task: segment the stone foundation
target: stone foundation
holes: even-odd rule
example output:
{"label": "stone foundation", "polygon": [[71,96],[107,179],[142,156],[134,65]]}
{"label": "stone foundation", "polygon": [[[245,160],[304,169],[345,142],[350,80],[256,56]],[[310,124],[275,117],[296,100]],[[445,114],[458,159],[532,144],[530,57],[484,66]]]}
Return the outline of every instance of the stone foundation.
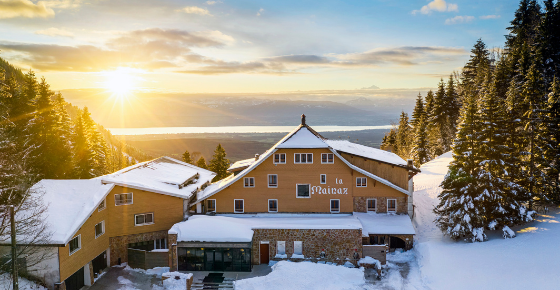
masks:
{"label": "stone foundation", "polygon": [[[162,231],[152,232],[132,235],[124,236],[110,237],[110,265],[112,266],[118,264],[118,259],[121,258],[121,263],[128,262],[128,244],[133,243],[153,240],[167,238],[168,236],[167,229]],[[167,245],[170,245],[169,241]]]}
{"label": "stone foundation", "polygon": [[[408,214],[408,197],[374,197],[377,201],[377,213],[387,213],[387,199],[397,199],[397,214]],[[353,197],[353,204],[354,202],[353,208],[354,212],[367,212],[367,199],[372,197]]]}
{"label": "stone foundation", "polygon": [[302,241],[302,252],[305,257],[318,258],[322,250],[325,249],[326,259],[335,260],[338,258],[341,260],[348,258],[352,259],[356,248],[362,257],[362,231],[358,229],[353,230],[349,229],[333,229],[309,230],[287,229],[254,229],[254,233],[252,243],[252,265],[260,264],[259,260],[260,256],[259,249],[261,241],[269,241],[269,257],[271,261],[277,253],[277,241],[286,241],[285,250],[289,259],[294,252],[294,241]]}

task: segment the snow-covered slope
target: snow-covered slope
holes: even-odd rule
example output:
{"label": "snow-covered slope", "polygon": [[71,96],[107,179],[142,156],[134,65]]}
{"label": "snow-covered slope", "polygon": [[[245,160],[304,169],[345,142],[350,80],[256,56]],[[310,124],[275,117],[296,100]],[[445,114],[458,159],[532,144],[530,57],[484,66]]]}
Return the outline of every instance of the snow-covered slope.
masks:
{"label": "snow-covered slope", "polygon": [[517,235],[515,239],[503,240],[498,232],[488,234],[489,241],[481,243],[452,242],[448,237],[444,237],[433,221],[435,217],[431,210],[437,203],[437,196],[441,191],[440,185],[447,171],[447,167],[452,158],[449,152],[420,167],[422,173],[417,175],[414,179],[416,190],[414,194],[415,215],[413,223],[417,232],[415,248],[423,282],[432,289],[554,289],[560,287],[560,243],[560,208],[553,208],[549,214],[545,215],[541,214],[534,222],[513,228]]}

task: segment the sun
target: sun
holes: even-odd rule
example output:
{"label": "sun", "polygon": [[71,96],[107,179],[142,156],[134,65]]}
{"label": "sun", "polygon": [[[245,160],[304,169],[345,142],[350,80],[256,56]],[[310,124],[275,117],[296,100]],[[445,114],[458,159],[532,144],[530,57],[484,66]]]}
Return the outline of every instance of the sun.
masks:
{"label": "sun", "polygon": [[137,82],[135,77],[132,73],[131,69],[123,68],[118,68],[116,70],[104,73],[105,79],[104,87],[112,93],[116,97],[120,99],[128,98],[136,88]]}

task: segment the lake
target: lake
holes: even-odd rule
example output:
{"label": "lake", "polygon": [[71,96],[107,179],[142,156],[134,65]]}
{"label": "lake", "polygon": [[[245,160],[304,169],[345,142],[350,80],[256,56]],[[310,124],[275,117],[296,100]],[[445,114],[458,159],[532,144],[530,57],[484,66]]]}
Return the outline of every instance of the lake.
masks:
{"label": "lake", "polygon": [[[224,126],[222,127],[164,127],[142,128],[108,128],[113,135],[147,135],[170,134],[186,134],[209,133],[284,133],[291,132],[296,126]],[[319,132],[332,132],[355,131],[381,129],[391,129],[393,125],[383,125],[381,126],[313,126],[313,129]]]}

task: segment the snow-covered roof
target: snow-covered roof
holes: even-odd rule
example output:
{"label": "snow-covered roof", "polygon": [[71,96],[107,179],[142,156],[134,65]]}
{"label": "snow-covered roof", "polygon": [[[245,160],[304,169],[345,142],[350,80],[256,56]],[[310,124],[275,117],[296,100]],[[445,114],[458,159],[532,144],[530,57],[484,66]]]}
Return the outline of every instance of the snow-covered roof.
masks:
{"label": "snow-covered roof", "polygon": [[368,236],[370,234],[391,234],[395,235],[399,234],[406,235],[414,235],[415,231],[410,218],[408,215],[387,214],[379,213],[363,213],[355,212],[354,216],[358,218],[361,223],[363,227],[362,231],[364,236]]}
{"label": "snow-covered roof", "polygon": [[399,156],[393,153],[387,151],[366,146],[350,142],[346,140],[324,140],[329,146],[337,151],[343,152],[383,162],[400,166],[407,166],[407,162]]}
{"label": "snow-covered roof", "polygon": [[253,229],[362,229],[362,225],[358,219],[351,215],[309,214],[262,214],[250,215],[242,214],[240,215],[231,215],[209,216],[199,215],[191,216],[188,220],[176,224],[169,230],[169,234],[178,234],[177,242],[252,242]]}
{"label": "snow-covered roof", "polygon": [[32,189],[43,193],[43,202],[46,208],[45,219],[47,230],[51,232],[52,236],[48,244],[66,244],[80,228],[85,221],[97,208],[106,195],[110,192],[114,185],[110,184],[102,184],[101,180],[99,178],[86,180],[42,180],[33,186]]}
{"label": "snow-covered roof", "polygon": [[306,127],[304,126],[294,134],[287,139],[276,147],[277,148],[328,148],[328,146],[323,140],[313,133]]}
{"label": "snow-covered roof", "polygon": [[227,170],[230,171],[234,171],[237,169],[244,168],[249,166],[255,162],[255,158],[248,158],[250,159],[246,159],[238,161],[231,165]]}
{"label": "snow-covered roof", "polygon": [[[211,181],[215,176],[215,173],[169,157],[160,157],[160,158],[134,165],[108,175],[100,177],[104,183],[112,183],[123,186],[185,198],[189,198],[195,191],[204,184]],[[191,183],[186,185],[187,181]]]}

